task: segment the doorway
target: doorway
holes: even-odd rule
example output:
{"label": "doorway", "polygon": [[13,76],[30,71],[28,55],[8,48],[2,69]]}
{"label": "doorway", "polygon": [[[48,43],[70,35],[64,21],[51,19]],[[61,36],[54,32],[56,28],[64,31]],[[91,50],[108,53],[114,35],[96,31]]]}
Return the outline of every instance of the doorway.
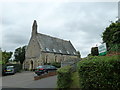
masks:
{"label": "doorway", "polygon": [[33,70],[33,61],[31,59],[30,70]]}

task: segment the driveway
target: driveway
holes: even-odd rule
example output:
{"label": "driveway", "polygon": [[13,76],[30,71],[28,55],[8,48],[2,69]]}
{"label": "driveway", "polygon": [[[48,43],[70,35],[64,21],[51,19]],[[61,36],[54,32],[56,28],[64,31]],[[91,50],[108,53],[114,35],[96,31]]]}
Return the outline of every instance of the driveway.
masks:
{"label": "driveway", "polygon": [[5,88],[56,88],[57,76],[53,76],[46,78],[45,78],[38,80],[34,80],[34,72],[26,71],[25,72],[19,73],[17,73],[14,75],[3,76],[2,79],[2,87]]}

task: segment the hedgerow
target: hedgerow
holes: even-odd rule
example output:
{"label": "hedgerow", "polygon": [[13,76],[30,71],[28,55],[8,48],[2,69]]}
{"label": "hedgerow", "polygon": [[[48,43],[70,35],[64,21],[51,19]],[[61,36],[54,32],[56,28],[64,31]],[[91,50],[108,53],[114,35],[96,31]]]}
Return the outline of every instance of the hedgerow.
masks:
{"label": "hedgerow", "polygon": [[90,60],[84,60],[79,62],[77,66],[78,66],[78,68],[80,87],[82,89],[113,89],[117,90],[120,89],[120,56],[101,56],[93,58]]}
{"label": "hedgerow", "polygon": [[71,70],[71,66],[65,66],[57,70],[57,75],[58,73],[57,80],[57,87],[60,88],[70,88],[71,82],[72,82],[71,75],[72,74]]}

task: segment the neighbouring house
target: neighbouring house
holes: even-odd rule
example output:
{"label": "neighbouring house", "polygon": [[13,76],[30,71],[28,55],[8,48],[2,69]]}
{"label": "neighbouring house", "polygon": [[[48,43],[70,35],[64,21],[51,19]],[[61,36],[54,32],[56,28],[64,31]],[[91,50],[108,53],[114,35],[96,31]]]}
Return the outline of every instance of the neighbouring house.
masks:
{"label": "neighbouring house", "polygon": [[26,49],[25,60],[23,64],[23,68],[26,69],[30,69],[28,70],[35,69],[35,67],[39,66],[40,65],[44,65],[45,63],[58,62],[65,61],[71,59],[77,58],[78,55],[75,49],[70,41],[68,41],[54,37],[48,36],[50,35],[45,35],[37,32],[37,23],[35,19],[32,27],[32,32],[30,40]]}

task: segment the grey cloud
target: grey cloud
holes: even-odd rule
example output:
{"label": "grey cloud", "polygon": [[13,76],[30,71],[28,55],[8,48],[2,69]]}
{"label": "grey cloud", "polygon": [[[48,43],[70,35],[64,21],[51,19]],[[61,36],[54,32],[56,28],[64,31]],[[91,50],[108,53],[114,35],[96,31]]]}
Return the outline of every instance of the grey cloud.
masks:
{"label": "grey cloud", "polygon": [[2,42],[3,46],[6,44],[8,48],[10,45],[10,44],[15,45],[16,44],[17,45],[21,44],[19,45],[26,44],[27,44],[28,38],[26,37],[24,37],[20,35],[8,35],[8,37],[1,39],[3,40],[3,44]]}
{"label": "grey cloud", "polygon": [[[13,22],[9,19],[6,19],[5,17],[3,18],[2,19],[2,26],[3,26],[7,25],[5,26],[12,25],[15,23]],[[5,18],[5,19],[4,20],[4,18]]]}
{"label": "grey cloud", "polygon": [[3,3],[2,7],[3,23],[3,49],[8,50],[14,50],[16,47],[21,46],[27,44],[30,38],[32,24],[34,19],[36,19],[38,24],[38,32],[50,35],[56,37],[71,41],[75,47],[75,48],[81,52],[82,56],[83,57],[90,53],[90,48],[101,42],[101,38],[100,36],[104,30],[106,26],[110,24],[109,20],[110,20],[114,21],[117,15],[117,3],[104,3],[106,2],[100,3],[87,2],[81,3],[82,2],[60,3],[18,3],[12,2],[14,3]]}

